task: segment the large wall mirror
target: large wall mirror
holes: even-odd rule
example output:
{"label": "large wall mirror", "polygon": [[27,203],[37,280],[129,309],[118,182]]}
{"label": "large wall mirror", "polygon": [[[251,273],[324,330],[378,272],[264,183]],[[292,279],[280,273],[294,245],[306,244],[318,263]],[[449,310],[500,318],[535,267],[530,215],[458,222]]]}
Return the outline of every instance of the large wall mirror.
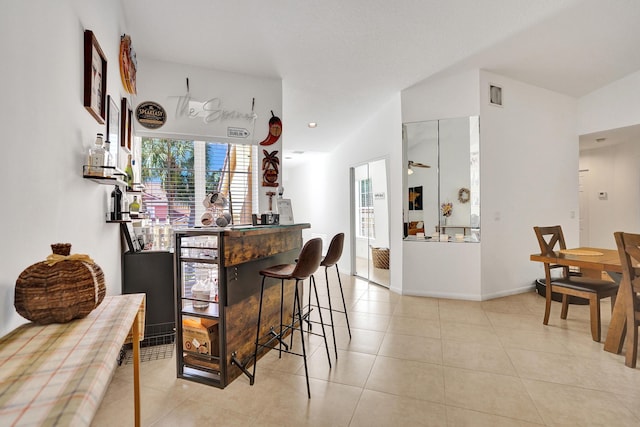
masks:
{"label": "large wall mirror", "polygon": [[407,174],[405,178],[404,215],[405,240],[455,242],[480,242],[479,116],[466,117],[418,122],[403,123],[403,140]]}

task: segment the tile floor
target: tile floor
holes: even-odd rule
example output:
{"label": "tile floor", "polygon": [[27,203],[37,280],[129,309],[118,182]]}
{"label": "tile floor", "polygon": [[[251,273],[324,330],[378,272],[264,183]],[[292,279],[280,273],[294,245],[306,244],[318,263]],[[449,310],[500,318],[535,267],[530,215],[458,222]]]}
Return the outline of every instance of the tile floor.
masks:
{"label": "tile floor", "polygon": [[[309,361],[312,399],[307,399],[303,365],[300,357],[285,355],[280,360],[273,351],[258,362],[255,386],[250,386],[247,378],[240,377],[223,390],[177,379],[175,373],[175,358],[141,363],[142,418],[144,426],[547,426],[640,426],[640,369],[625,368],[623,356],[607,353],[589,337],[588,306],[571,306],[568,320],[560,320],[560,304],[554,303],[550,325],[542,325],[544,299],[532,292],[483,302],[475,302],[402,296],[352,277],[342,275],[348,301],[353,338],[349,340],[343,316],[336,320],[338,359],[329,370],[322,341],[312,337]],[[96,426],[133,425],[132,387],[132,365],[119,366],[92,425]],[[603,336],[609,324],[609,302],[603,302]],[[323,274],[318,274],[318,284],[323,283]]]}

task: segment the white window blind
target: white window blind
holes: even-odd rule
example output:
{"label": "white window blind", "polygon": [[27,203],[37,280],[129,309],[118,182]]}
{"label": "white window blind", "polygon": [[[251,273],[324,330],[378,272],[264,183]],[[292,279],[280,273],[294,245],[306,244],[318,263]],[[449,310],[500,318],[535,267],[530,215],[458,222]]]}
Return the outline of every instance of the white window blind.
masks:
{"label": "white window blind", "polygon": [[254,195],[257,191],[257,180],[253,172],[254,158],[257,152],[255,146],[199,141],[193,141],[159,138],[141,138],[141,176],[145,189],[142,200],[151,220],[178,226],[191,226],[200,225],[200,217],[205,210],[202,202],[206,194],[213,192],[219,192],[231,202],[224,210],[232,214],[234,224],[250,224],[254,205]]}

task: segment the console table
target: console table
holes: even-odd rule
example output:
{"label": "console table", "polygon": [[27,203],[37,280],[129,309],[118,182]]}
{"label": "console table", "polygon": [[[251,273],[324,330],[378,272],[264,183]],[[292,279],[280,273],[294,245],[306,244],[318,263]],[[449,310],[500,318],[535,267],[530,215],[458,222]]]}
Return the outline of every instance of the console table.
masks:
{"label": "console table", "polygon": [[39,325],[32,323],[24,324],[0,339],[0,426],[40,425],[89,426],[103,398],[116,367],[116,363],[123,343],[133,342],[135,426],[140,426],[139,358],[139,343],[144,326],[145,294],[131,294],[105,297],[102,303],[86,317],[62,324]]}

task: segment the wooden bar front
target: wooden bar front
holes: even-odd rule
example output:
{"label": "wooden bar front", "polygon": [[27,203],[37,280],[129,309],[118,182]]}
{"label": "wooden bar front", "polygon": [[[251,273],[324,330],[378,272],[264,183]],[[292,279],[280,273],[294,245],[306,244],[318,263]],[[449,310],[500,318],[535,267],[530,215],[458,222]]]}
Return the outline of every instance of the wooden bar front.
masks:
{"label": "wooden bar front", "polygon": [[[310,227],[309,223],[283,226],[244,227],[230,229],[224,232],[224,256],[222,264],[225,270],[225,279],[227,300],[224,308],[225,316],[225,329],[227,376],[227,384],[244,373],[232,362],[232,356],[251,367],[255,344],[261,279],[260,270],[278,264],[293,263],[299,254],[303,243],[302,230]],[[280,328],[280,282],[269,278],[266,283],[261,328],[261,336],[266,335],[271,327]],[[293,286],[285,286],[286,292],[284,296],[285,314],[285,323],[289,320],[293,302]]]}

